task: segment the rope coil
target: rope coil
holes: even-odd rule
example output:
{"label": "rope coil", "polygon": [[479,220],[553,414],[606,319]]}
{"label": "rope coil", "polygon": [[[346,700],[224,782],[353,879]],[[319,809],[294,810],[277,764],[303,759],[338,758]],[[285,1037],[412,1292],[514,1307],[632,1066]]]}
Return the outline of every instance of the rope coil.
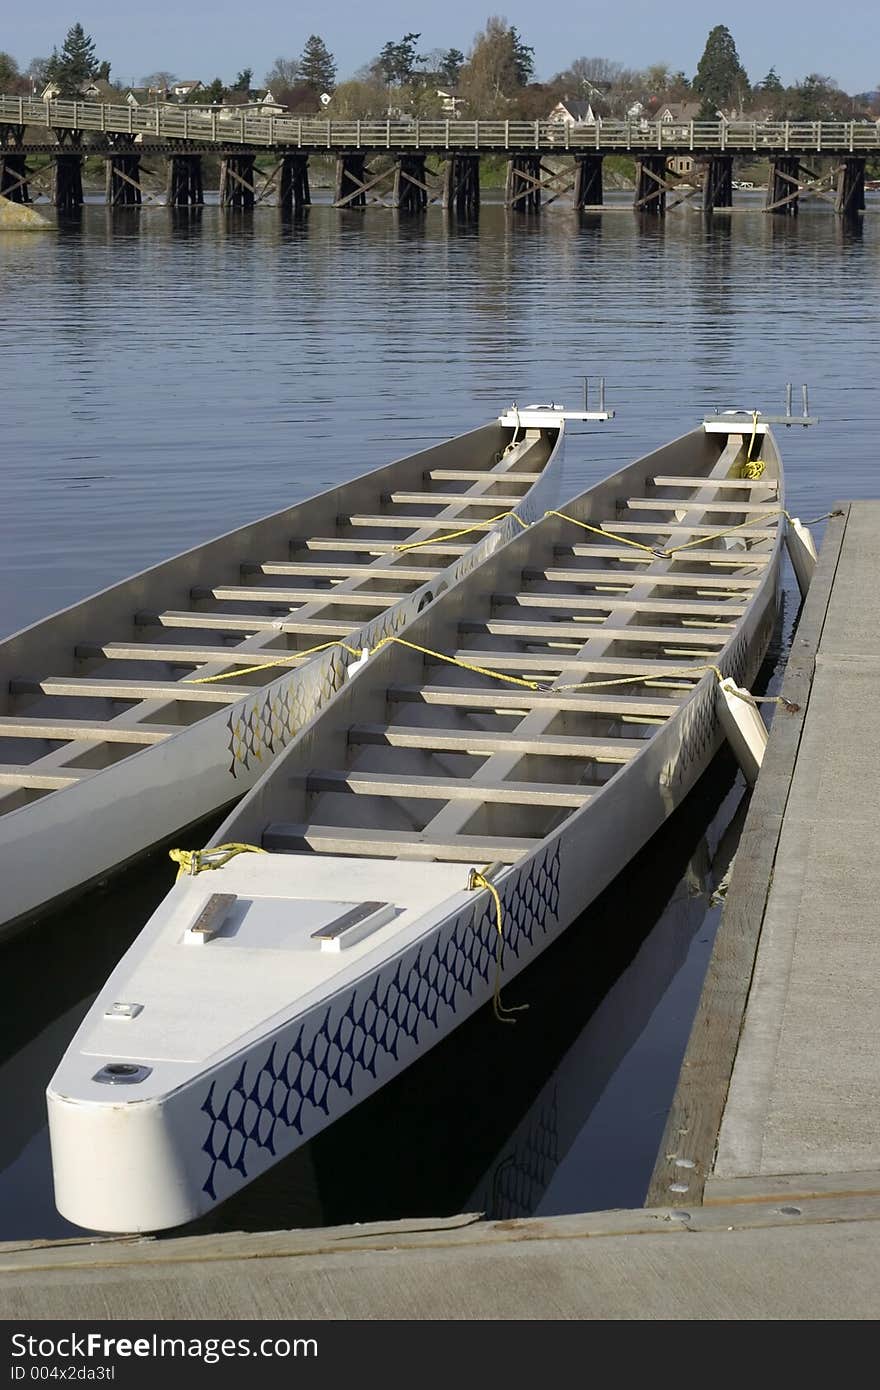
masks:
{"label": "rope coil", "polygon": [[169,858],[179,866],[175,881],[185,876],[195,876],[204,871],[220,869],[233,858],[242,853],[268,854],[261,847],[245,843],[229,843],[202,850],[191,850],[173,849],[169,851]]}

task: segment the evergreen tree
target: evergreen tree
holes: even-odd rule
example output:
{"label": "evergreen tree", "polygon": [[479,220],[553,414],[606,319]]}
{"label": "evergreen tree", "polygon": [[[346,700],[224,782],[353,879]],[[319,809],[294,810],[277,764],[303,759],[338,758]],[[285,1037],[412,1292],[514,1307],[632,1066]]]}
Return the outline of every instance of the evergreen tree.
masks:
{"label": "evergreen tree", "polygon": [[465,54],[456,48],[450,48],[443,53],[436,74],[439,80],[454,89],[458,81],[461,70],[465,62]]}
{"label": "evergreen tree", "polygon": [[512,50],[513,64],[517,85],[526,86],[534,74],[534,48],[525,44],[515,27],[511,26],[509,33]]}
{"label": "evergreen tree", "polygon": [[718,111],[727,108],[742,108],[749,90],[748,78],[743,68],[731,32],[723,25],[718,25],[711,30],[693,82],[693,89],[702,99],[700,119],[713,119]]}
{"label": "evergreen tree", "polygon": [[414,77],[416,65],[424,61],[415,49],[421,33],[408,33],[397,43],[389,41],[380,51],[376,66],[386,82],[390,85],[402,85],[411,81]]}
{"label": "evergreen tree", "polygon": [[[82,87],[104,65],[97,63],[94,43],[90,35],[86,34],[81,24],[77,22],[69,29],[60,53],[55,48],[47,66],[47,79],[58,84],[62,98],[74,98],[79,96]],[[109,75],[109,63],[105,69]]]}
{"label": "evergreen tree", "polygon": [[336,68],[334,57],[320,37],[312,34],[305,44],[299,65],[299,77],[304,84],[318,95],[332,92],[335,86]]}
{"label": "evergreen tree", "polygon": [[769,93],[779,93],[784,91],[784,87],[782,82],[774,67],[771,67],[768,73],[758,86],[761,91]]}
{"label": "evergreen tree", "polygon": [[242,92],[249,92],[252,85],[253,71],[249,66],[238,73],[233,84],[232,90]]}

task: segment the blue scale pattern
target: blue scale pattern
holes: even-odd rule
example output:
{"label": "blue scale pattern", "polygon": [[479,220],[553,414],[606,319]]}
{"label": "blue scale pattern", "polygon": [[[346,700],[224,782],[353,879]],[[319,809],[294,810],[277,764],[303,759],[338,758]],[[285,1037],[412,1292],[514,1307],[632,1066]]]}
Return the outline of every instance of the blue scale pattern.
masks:
{"label": "blue scale pattern", "polygon": [[[377,1076],[377,1061],[383,1053],[397,1060],[402,1037],[419,1047],[423,1023],[437,1027],[442,1012],[456,1013],[461,999],[493,980],[498,939],[494,908],[489,894],[481,894],[482,903],[377,975],[371,988],[355,987],[343,1012],[338,1000],[326,1007],[315,1031],[309,1019],[284,1039],[272,1042],[261,1062],[247,1058],[224,1095],[218,1080],[212,1082],[200,1108],[208,1120],[202,1149],[209,1162],[203,1191],[215,1201],[217,1168],[235,1171],[248,1179],[248,1159],[252,1146],[275,1156],[288,1131],[303,1135],[303,1110],[307,1104],[330,1118],[333,1096],[343,1091],[352,1096],[358,1075]],[[558,920],[560,851],[558,840],[505,887],[502,897],[505,953],[517,956]]]}

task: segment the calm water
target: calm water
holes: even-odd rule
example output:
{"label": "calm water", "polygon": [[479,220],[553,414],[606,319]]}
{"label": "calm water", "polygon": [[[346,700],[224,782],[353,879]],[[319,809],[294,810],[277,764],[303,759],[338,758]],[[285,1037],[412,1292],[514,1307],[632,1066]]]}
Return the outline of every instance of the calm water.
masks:
{"label": "calm water", "polygon": [[[880,204],[873,202],[858,232],[842,229],[828,209],[804,211],[795,225],[745,210],[707,226],[690,210],[646,226],[625,209],[582,218],[556,205],[532,220],[484,206],[478,228],[447,223],[439,210],[409,221],[384,208],[343,215],[318,204],[287,226],[268,208],[247,221],[214,208],[176,214],[162,207],[131,214],[89,205],[81,222],[52,235],[0,237],[1,346],[5,368],[0,526],[0,635],[8,632],[160,558],[328,485],[488,419],[513,399],[579,402],[581,372],[604,373],[617,420],[571,438],[565,464],[570,493],[689,427],[712,407],[779,407],[785,380],[808,381],[820,429],[783,433],[790,510],[810,518],[841,497],[877,495],[876,398],[880,296]],[[708,899],[735,842],[743,788],[722,757],[681,811],[597,905],[513,988],[532,1008],[515,1031],[480,1015],[398,1081],[212,1217],[211,1226],[264,1228],[482,1209],[496,1216],[637,1204],[643,1199],[718,918]],[[109,969],[167,888],[167,862],[160,857],[0,953],[0,1239],[70,1234],[53,1205],[41,1091],[74,1028]],[[798,605],[789,587],[776,664]]]}

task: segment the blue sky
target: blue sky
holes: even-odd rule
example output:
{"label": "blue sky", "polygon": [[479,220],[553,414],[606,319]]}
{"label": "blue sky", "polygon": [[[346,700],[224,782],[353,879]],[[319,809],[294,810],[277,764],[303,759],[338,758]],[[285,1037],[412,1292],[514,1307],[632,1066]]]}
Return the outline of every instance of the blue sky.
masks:
{"label": "blue sky", "polygon": [[544,8],[529,0],[501,0],[483,13],[469,0],[446,0],[442,6],[381,0],[368,4],[339,0],[333,5],[274,0],[158,0],[143,8],[108,0],[45,0],[29,7],[8,6],[0,28],[0,46],[24,64],[60,45],[68,26],[78,18],[95,39],[99,57],[110,59],[116,80],[129,81],[161,68],[180,76],[231,80],[239,69],[250,65],[259,81],[277,56],[297,56],[310,33],[320,34],[336,57],[341,80],[374,56],[388,39],[398,40],[407,31],[421,31],[420,51],[454,46],[466,50],[490,13],[502,13],[534,48],[537,77],[547,79],[577,56],[603,56],[637,68],[662,60],[693,75],[710,27],[725,22],[732,31],[741,58],[753,82],[762,78],[773,64],[786,83],[815,71],[835,78],[845,90],[860,91],[880,86],[880,1],[850,0],[838,10],[813,0],[739,0],[725,12],[700,0],[623,0],[615,5],[598,7],[595,19],[585,5],[563,0]]}

